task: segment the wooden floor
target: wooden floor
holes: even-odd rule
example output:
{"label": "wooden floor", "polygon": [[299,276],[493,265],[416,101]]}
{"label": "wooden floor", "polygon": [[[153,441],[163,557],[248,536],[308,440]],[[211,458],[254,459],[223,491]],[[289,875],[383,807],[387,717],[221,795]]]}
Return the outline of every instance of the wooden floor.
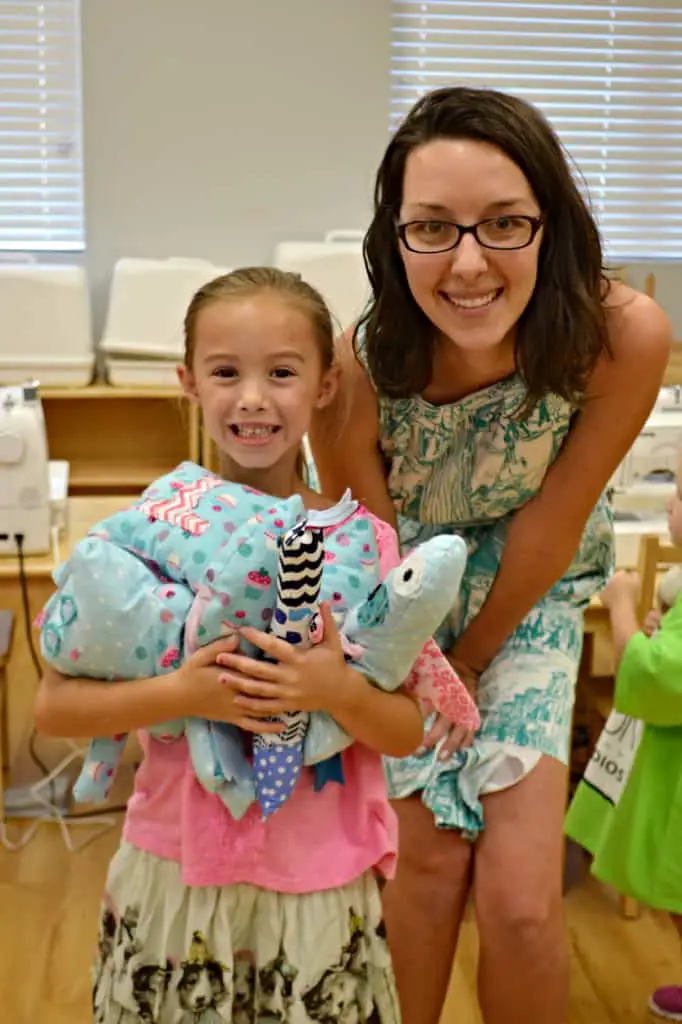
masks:
{"label": "wooden floor", "polygon": [[[0,1020],[5,1024],[87,1024],[89,1020],[89,963],[94,940],[100,895],[108,861],[118,843],[118,829],[105,834],[76,854],[66,852],[56,826],[43,826],[25,849],[17,854],[0,850]],[[676,934],[664,917],[646,912],[634,923],[619,918],[613,898],[591,880],[572,891],[565,900],[572,951],[572,986],[570,1024],[634,1024],[651,1020],[646,1009],[647,996],[658,984],[682,981],[682,967]],[[481,1024],[475,1000],[476,931],[473,920],[466,923],[442,1024]]]}

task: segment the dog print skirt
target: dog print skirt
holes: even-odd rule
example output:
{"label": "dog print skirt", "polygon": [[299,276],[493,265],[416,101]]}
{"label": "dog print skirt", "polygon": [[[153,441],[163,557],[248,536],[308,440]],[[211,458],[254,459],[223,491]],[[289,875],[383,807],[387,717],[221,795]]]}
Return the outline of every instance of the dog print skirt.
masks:
{"label": "dog print skirt", "polygon": [[342,888],[302,895],[282,894],[242,884],[221,888],[184,886],[177,863],[159,858],[123,842],[111,862],[101,911],[97,953],[93,969],[93,1011],[95,1024],[264,1024],[270,1022],[301,1024],[311,1021],[344,1024],[399,1024],[398,1002],[384,928],[377,880],[370,873]]}

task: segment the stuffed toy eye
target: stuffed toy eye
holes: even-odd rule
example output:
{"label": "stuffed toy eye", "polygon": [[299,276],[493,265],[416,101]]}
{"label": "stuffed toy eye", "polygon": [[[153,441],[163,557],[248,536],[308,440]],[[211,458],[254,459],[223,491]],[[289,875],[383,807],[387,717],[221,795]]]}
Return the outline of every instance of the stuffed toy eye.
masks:
{"label": "stuffed toy eye", "polygon": [[398,595],[408,597],[417,593],[421,587],[424,569],[424,560],[419,554],[411,554],[400,567],[396,575],[395,582],[395,590]]}

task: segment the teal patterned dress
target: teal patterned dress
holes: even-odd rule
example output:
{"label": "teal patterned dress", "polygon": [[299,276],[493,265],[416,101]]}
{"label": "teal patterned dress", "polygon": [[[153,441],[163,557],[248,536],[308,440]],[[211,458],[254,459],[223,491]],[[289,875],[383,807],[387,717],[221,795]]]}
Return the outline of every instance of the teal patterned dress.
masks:
{"label": "teal patterned dress", "polygon": [[[403,551],[443,531],[460,533],[467,542],[469,559],[459,603],[436,637],[443,650],[448,649],[482,605],[497,572],[510,519],[538,490],[568,431],[575,411],[565,400],[549,394],[526,419],[516,418],[526,393],[520,376],[514,375],[461,400],[438,407],[417,396],[395,401],[379,396],[380,443],[387,467],[389,493],[397,510],[400,538]],[[484,826],[480,796],[509,787],[529,773],[544,753],[567,764],[575,687],[582,645],[584,608],[611,574],[614,549],[612,521],[604,496],[592,511],[572,566],[510,636],[480,679],[478,698],[482,724],[473,746],[443,762],[437,758],[439,747],[423,754],[385,761],[390,794],[397,799],[418,792],[440,827],[457,828],[474,840]]]}

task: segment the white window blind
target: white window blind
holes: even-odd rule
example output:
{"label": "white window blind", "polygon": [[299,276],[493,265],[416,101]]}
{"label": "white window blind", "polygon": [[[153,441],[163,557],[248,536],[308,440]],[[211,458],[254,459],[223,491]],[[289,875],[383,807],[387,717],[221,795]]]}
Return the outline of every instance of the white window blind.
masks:
{"label": "white window blind", "polygon": [[682,3],[669,0],[593,0],[589,2],[543,2],[447,0],[424,2],[393,0],[391,63],[391,126],[395,128],[417,98],[432,88],[450,84],[478,85],[499,88],[535,103],[549,118],[585,181],[610,260],[682,259]]}
{"label": "white window blind", "polygon": [[0,250],[55,251],[82,250],[84,246],[81,92],[80,0],[44,0],[40,3],[29,0],[0,0]]}

